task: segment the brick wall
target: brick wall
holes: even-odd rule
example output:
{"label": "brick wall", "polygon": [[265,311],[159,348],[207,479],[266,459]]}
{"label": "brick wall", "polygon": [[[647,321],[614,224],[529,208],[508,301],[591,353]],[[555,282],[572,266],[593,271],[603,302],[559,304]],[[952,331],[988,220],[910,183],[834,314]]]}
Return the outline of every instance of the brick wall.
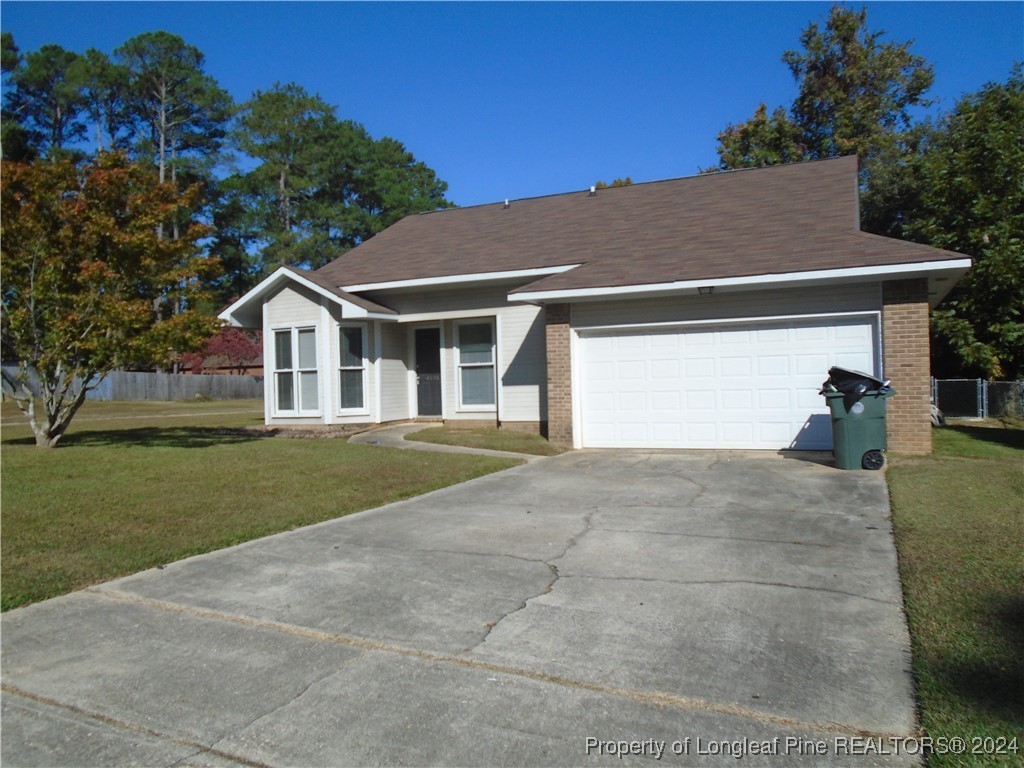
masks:
{"label": "brick wall", "polygon": [[545,306],[546,336],[548,435],[549,442],[559,445],[572,446],[572,402],[571,379],[570,326],[570,312],[568,304],[554,304]]}
{"label": "brick wall", "polygon": [[896,395],[887,402],[888,449],[895,452],[916,453],[931,453],[932,441],[930,414],[930,356],[929,311],[927,296],[927,280],[923,278],[882,282],[884,375],[890,379]]}

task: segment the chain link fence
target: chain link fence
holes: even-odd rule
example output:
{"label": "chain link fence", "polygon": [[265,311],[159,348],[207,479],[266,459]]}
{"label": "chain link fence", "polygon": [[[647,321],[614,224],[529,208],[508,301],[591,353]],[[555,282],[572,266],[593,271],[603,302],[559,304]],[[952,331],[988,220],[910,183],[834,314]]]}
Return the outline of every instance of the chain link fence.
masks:
{"label": "chain link fence", "polygon": [[940,380],[932,379],[932,401],[946,418],[994,418],[1007,417],[1024,418],[1024,381],[988,381],[981,379],[952,379]]}

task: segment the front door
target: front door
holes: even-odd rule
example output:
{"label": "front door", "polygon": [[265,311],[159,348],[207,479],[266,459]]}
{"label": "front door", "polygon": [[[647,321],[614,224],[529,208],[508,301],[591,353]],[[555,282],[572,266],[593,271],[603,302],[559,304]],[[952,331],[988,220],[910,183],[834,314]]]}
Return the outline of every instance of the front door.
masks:
{"label": "front door", "polygon": [[441,387],[440,337],[440,328],[422,328],[415,330],[415,369],[417,377],[417,399],[419,416],[442,416]]}

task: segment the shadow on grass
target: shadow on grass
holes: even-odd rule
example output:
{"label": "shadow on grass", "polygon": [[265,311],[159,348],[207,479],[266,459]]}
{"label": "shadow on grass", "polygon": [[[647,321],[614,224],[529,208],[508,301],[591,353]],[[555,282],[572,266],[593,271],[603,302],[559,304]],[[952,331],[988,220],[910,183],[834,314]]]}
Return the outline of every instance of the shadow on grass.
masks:
{"label": "shadow on grass", "polygon": [[966,435],[976,440],[1024,450],[1024,430],[993,427],[978,427],[962,425],[948,425],[947,429]]}
{"label": "shadow on grass", "polygon": [[933,672],[947,689],[991,712],[1012,721],[1024,717],[1024,634],[1024,597],[999,600],[991,611],[986,612],[988,619],[1008,646],[1009,654],[977,652],[951,654],[949,658],[935,661]]}
{"label": "shadow on grass", "polygon": [[[244,443],[265,438],[270,435],[254,430],[208,427],[148,427],[131,429],[84,431],[65,435],[58,444],[57,449],[68,447],[106,447],[123,446],[185,448],[204,448],[219,445]],[[35,445],[34,436],[4,441],[8,445]]]}

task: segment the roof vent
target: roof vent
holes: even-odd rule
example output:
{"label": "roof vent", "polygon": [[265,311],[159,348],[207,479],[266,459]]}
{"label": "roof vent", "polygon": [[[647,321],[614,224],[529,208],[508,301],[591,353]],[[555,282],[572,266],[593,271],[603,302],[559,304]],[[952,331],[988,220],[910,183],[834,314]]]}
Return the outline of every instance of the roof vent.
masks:
{"label": "roof vent", "polygon": [[510,204],[509,199],[505,198],[503,208],[506,209],[510,208]]}
{"label": "roof vent", "polygon": [[591,186],[590,185],[588,197],[592,197],[596,196],[596,188],[595,186]]}

